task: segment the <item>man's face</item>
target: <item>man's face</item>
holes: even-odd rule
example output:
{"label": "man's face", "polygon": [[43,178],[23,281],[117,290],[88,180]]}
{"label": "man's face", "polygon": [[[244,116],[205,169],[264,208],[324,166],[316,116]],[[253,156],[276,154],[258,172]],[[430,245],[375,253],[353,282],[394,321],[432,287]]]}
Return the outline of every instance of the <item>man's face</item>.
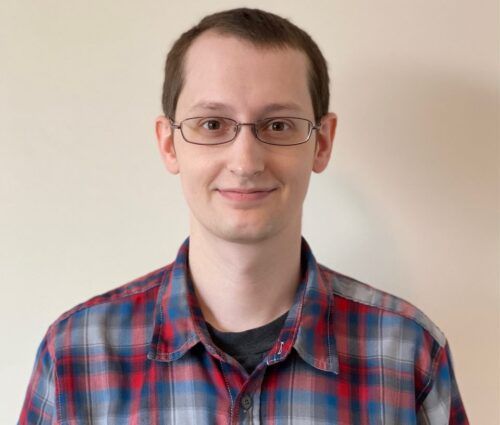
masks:
{"label": "man's face", "polygon": [[[329,158],[335,126],[335,116],[329,113],[324,120],[320,132],[314,132],[307,143],[294,146],[276,146],[264,144],[256,139],[249,126],[243,126],[235,140],[227,144],[208,146],[190,144],[184,141],[180,132],[172,130],[163,116],[157,120],[157,133],[161,152],[169,171],[180,174],[183,190],[191,212],[191,232],[205,232],[228,241],[243,243],[257,242],[285,232],[300,233],[302,207],[312,170],[319,172],[325,168]],[[233,37],[208,32],[201,35],[188,50],[185,60],[184,85],[179,97],[175,119],[176,123],[191,117],[226,117],[246,123],[274,116],[289,116],[305,118],[314,122],[313,108],[308,86],[306,55],[294,49],[258,48],[247,42]]]}

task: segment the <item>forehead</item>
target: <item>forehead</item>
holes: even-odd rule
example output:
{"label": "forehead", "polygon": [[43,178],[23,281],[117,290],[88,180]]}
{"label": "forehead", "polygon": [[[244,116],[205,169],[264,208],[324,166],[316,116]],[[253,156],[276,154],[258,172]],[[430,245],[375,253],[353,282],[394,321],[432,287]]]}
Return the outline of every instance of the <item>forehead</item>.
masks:
{"label": "forehead", "polygon": [[313,111],[308,86],[308,58],[302,51],[288,47],[266,47],[256,46],[248,41],[232,36],[208,32],[199,36],[188,49],[184,63],[184,84],[178,102],[178,110],[189,108],[200,103],[220,103],[236,109],[257,109],[268,104],[298,104],[305,114]]}

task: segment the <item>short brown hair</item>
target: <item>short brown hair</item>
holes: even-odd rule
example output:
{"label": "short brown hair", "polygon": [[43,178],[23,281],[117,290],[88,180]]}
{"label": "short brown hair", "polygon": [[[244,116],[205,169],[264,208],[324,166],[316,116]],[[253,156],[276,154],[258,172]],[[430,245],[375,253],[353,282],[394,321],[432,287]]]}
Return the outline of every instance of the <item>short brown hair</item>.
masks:
{"label": "short brown hair", "polygon": [[304,52],[309,59],[309,69],[308,84],[313,106],[315,118],[317,122],[328,112],[329,104],[329,81],[327,63],[318,46],[307,33],[286,19],[274,14],[257,9],[239,8],[215,13],[204,17],[198,24],[182,34],[172,47],[167,56],[165,68],[165,75],[162,98],[163,113],[168,117],[174,118],[178,99],[183,86],[183,66],[186,53],[193,41],[205,31],[212,30],[224,35],[231,35],[250,42],[259,47],[276,47],[281,48],[290,47]]}

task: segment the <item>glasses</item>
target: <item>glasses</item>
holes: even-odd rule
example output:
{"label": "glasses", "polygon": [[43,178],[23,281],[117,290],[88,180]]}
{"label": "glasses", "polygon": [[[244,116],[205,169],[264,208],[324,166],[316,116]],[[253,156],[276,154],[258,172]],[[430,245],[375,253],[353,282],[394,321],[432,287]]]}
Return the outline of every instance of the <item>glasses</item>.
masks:
{"label": "glasses", "polygon": [[306,119],[295,117],[272,117],[257,121],[253,123],[239,123],[233,119],[222,117],[194,117],[185,119],[179,123],[175,123],[171,118],[170,120],[171,126],[175,129],[179,129],[185,141],[189,143],[201,145],[217,145],[231,142],[236,138],[242,126],[246,125],[251,126],[254,136],[261,142],[272,145],[285,146],[291,146],[306,143],[310,138],[313,130],[317,130],[321,127]]}

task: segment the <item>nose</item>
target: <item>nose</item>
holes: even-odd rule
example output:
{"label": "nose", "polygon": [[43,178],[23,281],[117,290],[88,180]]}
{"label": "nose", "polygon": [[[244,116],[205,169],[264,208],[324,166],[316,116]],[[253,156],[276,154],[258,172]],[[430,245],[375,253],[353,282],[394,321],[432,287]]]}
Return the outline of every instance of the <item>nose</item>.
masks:
{"label": "nose", "polygon": [[238,134],[229,147],[230,152],[227,164],[228,170],[235,175],[242,178],[251,178],[263,172],[265,167],[263,145],[256,137],[254,133],[251,125],[242,123],[239,128]]}

